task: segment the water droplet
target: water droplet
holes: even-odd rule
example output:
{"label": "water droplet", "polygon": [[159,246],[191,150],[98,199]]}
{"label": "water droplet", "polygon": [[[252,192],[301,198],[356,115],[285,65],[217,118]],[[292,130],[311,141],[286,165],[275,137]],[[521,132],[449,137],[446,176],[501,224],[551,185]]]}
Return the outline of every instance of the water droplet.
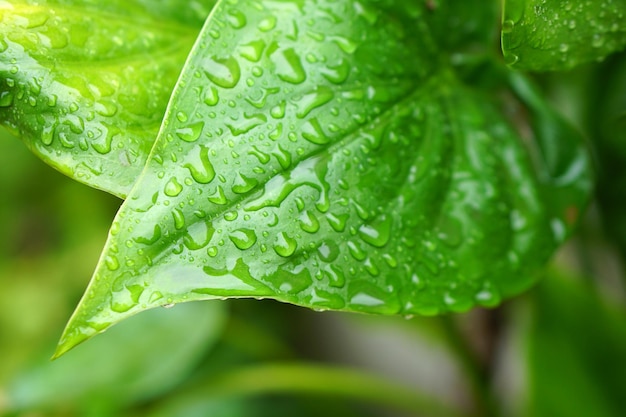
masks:
{"label": "water droplet", "polygon": [[349,215],[345,214],[336,215],[332,213],[327,213],[326,218],[330,226],[337,232],[343,232],[345,229]]}
{"label": "water droplet", "polygon": [[141,236],[133,238],[134,241],[141,244],[147,245],[151,245],[157,242],[161,237],[161,228],[158,224],[154,226],[152,234],[150,237],[141,237]]}
{"label": "water droplet", "polygon": [[510,33],[514,30],[515,24],[515,22],[514,21],[509,19],[510,20],[505,20],[502,24],[502,33]]}
{"label": "water droplet", "polygon": [[476,302],[482,306],[487,307],[494,307],[501,303],[501,297],[498,291],[489,283],[485,283],[482,288],[475,296]]}
{"label": "water droplet", "polygon": [[369,224],[365,224],[360,227],[358,231],[359,235],[364,242],[376,247],[384,247],[390,239],[392,220],[390,216],[382,215]]}
{"label": "water droplet", "polygon": [[201,121],[176,130],[176,135],[182,140],[188,142],[193,142],[197,140],[200,136],[204,128],[204,122]]}
{"label": "water droplet", "polygon": [[379,269],[371,258],[368,258],[364,263],[365,270],[371,275],[376,278],[380,273]]}
{"label": "water droplet", "polygon": [[358,292],[352,297],[349,302],[352,306],[369,307],[375,307],[384,306],[385,302],[383,300],[365,292]]}
{"label": "water droplet", "polygon": [[212,57],[205,60],[203,64],[206,75],[212,82],[221,87],[226,88],[234,88],[239,82],[241,73],[238,61],[234,57],[222,58]]}
{"label": "water droplet", "polygon": [[353,54],[356,50],[358,46],[358,44],[351,40],[347,38],[339,36],[331,36],[333,37],[328,37],[337,44],[341,50],[348,54]]}
{"label": "water droplet", "polygon": [[263,164],[267,164],[270,160],[270,155],[260,150],[256,146],[252,146],[252,150],[250,150],[247,154],[255,156],[259,161],[259,162]]}
{"label": "water droplet", "polygon": [[306,80],[306,75],[299,56],[292,47],[287,49],[282,50],[281,53],[273,55],[276,67],[276,75],[282,80],[294,84],[300,84]]}
{"label": "water droplet", "polygon": [[335,84],[343,84],[349,76],[351,67],[349,62],[343,58],[339,64],[334,66],[330,65],[321,70],[322,75],[329,81]]}
{"label": "water droplet", "polygon": [[229,239],[233,242],[238,249],[243,250],[249,249],[251,247],[255,244],[257,240],[257,236],[253,230],[249,229],[242,228],[234,231],[229,235]]}
{"label": "water droplet", "polygon": [[319,145],[324,145],[329,143],[330,139],[324,132],[317,118],[314,118],[309,120],[301,126],[302,137],[312,143]]}
{"label": "water droplet", "polygon": [[325,262],[330,263],[337,259],[340,253],[338,245],[333,241],[327,240],[322,242],[320,246],[317,249],[320,259]]}
{"label": "water droplet", "polygon": [[111,271],[115,271],[119,269],[120,266],[117,257],[116,257],[112,255],[107,255],[105,258],[105,264],[107,268]]}
{"label": "water droplet", "polygon": [[352,257],[356,260],[361,261],[365,260],[365,259],[367,255],[365,251],[356,243],[352,241],[348,241],[347,244],[350,253]]}
{"label": "water droplet", "polygon": [[288,257],[292,255],[295,251],[297,247],[297,242],[292,238],[288,236],[285,232],[282,232],[277,235],[276,241],[273,247],[276,253],[280,256],[284,257]]}
{"label": "water droplet", "polygon": [[198,222],[191,225],[187,230],[183,236],[183,243],[188,249],[193,250],[198,250],[204,248],[210,241],[212,237],[214,232],[213,228],[209,226],[206,222]]}
{"label": "water droplet", "polygon": [[218,248],[216,246],[212,246],[207,249],[207,253],[210,257],[214,257],[217,256],[218,252]]}
{"label": "water droplet", "polygon": [[184,215],[182,211],[178,209],[173,209],[172,212],[172,216],[174,220],[174,224],[176,229],[179,230],[183,229],[185,226],[185,219]]}
{"label": "water droplet", "polygon": [[246,24],[247,23],[245,15],[240,11],[236,9],[232,9],[227,12],[228,16],[227,19],[228,22],[233,28],[238,29],[243,28]]}
{"label": "water droplet", "polygon": [[300,118],[306,117],[310,112],[319,107],[327,103],[332,100],[334,94],[331,89],[325,86],[320,86],[315,90],[309,93],[304,95],[301,99],[296,102],[297,109],[296,116]]}
{"label": "water droplet", "polygon": [[247,133],[254,128],[263,124],[268,120],[264,114],[254,114],[252,115],[248,115],[243,118],[239,120],[237,124],[231,123],[226,125],[234,136],[238,136]]}
{"label": "water droplet", "polygon": [[259,39],[260,40],[255,40],[241,46],[240,49],[240,55],[244,58],[252,62],[258,62],[261,58],[266,45],[264,41]]}
{"label": "water droplet", "polygon": [[215,204],[222,205],[226,205],[227,201],[223,188],[220,186],[218,186],[215,192],[211,195],[208,198],[209,201]]}
{"label": "water droplet", "polygon": [[232,187],[233,192],[239,194],[243,194],[248,192],[257,186],[258,182],[255,178],[249,178],[240,173],[236,173],[234,181]]}
{"label": "water droplet", "polygon": [[286,106],[286,102],[284,100],[279,103],[279,104],[275,106],[270,110],[270,114],[273,118],[278,119],[282,119],[285,115]]}
{"label": "water droplet", "polygon": [[215,170],[209,158],[209,148],[200,145],[199,147],[194,149],[188,158],[191,160],[183,166],[189,170],[192,177],[197,183],[204,184],[210,183],[215,177]]}
{"label": "water droplet", "polygon": [[13,101],[13,94],[9,91],[4,91],[0,92],[0,107],[8,107],[12,105]]}
{"label": "water droplet", "polygon": [[275,28],[277,21],[276,17],[274,16],[270,16],[268,17],[263,19],[258,25],[259,30],[263,32],[267,32]]}
{"label": "water droplet", "polygon": [[165,186],[164,191],[165,194],[170,197],[175,197],[179,195],[182,191],[183,187],[182,186],[175,177],[172,177],[167,183]]}
{"label": "water droplet", "polygon": [[504,55],[504,61],[506,65],[513,65],[519,61],[519,56],[515,54],[507,52],[505,52]]}
{"label": "water droplet", "polygon": [[210,86],[209,88],[205,90],[205,94],[203,102],[208,105],[211,106],[215,106],[219,101],[219,95],[218,91],[214,86]]}

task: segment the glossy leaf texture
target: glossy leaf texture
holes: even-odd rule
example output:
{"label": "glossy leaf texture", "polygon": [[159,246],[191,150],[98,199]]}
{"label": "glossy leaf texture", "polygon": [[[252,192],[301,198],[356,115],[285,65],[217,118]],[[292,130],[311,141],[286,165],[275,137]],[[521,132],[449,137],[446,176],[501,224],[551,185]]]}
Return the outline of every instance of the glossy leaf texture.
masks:
{"label": "glossy leaf texture", "polygon": [[623,49],[626,45],[626,3],[620,0],[590,0],[584,1],[562,0],[505,0],[504,5],[502,32],[502,45],[505,61],[514,68],[537,71],[562,70],[571,68],[579,64],[602,59],[613,52]]}
{"label": "glossy leaf texture", "polygon": [[172,89],[199,30],[214,1],[210,0],[194,1],[185,9],[172,0],[150,2],[143,0],[102,2],[85,0],[53,0],[47,1],[10,0],[0,2],[0,122],[23,140],[32,151],[49,164],[72,178],[124,198],[141,172],[156,137]]}
{"label": "glossy leaf texture", "polygon": [[[141,310],[172,303],[226,297],[272,298],[306,307],[385,314],[433,314],[467,310],[475,305],[492,306],[532,285],[536,273],[568,231],[564,213],[556,212],[541,198],[548,188],[568,189],[576,177],[554,186],[537,175],[519,136],[486,97],[462,85],[439,55],[423,17],[424,4],[383,1],[263,1],[219,1],[200,35],[171,100],[165,122],[143,174],[116,217],[97,270],[60,343],[57,355],[118,321]],[[573,204],[581,199],[577,189],[564,197]]]}

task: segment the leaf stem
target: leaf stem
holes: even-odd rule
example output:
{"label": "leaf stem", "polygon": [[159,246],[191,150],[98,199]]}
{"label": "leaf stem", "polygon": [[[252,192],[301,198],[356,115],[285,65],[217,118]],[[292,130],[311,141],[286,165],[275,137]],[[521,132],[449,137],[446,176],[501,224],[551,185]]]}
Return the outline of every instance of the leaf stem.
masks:
{"label": "leaf stem", "polygon": [[479,360],[474,353],[466,338],[461,332],[453,316],[449,315],[441,316],[442,327],[449,343],[449,347],[452,349],[464,370],[469,380],[477,406],[476,415],[483,417],[494,417],[498,415],[495,403],[490,388],[490,379],[487,370],[481,365]]}
{"label": "leaf stem", "polygon": [[226,398],[235,396],[254,395],[273,393],[292,393],[341,397],[389,407],[398,411],[408,412],[412,416],[447,417],[463,417],[460,412],[404,385],[384,379],[366,372],[334,366],[299,362],[286,362],[251,366],[227,372],[191,389],[186,389],[177,397],[181,401],[199,395],[211,398]]}

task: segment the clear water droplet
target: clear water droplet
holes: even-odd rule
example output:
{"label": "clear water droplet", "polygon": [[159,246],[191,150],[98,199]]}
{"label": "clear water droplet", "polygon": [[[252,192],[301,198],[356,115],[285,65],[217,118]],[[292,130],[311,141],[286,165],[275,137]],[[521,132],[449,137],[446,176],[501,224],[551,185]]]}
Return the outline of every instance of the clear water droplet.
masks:
{"label": "clear water droplet", "polygon": [[250,229],[243,228],[234,231],[229,234],[229,238],[239,250],[244,250],[248,249],[256,243],[257,237],[254,231]]}
{"label": "clear water droplet", "polygon": [[188,158],[189,162],[184,164],[184,167],[188,169],[192,177],[197,183],[204,184],[210,183],[215,177],[215,170],[209,158],[209,149],[203,145],[193,150]]}
{"label": "clear water droplet", "polygon": [[258,39],[245,44],[240,47],[240,55],[244,58],[252,62],[259,62],[262,56],[264,50],[266,46],[265,41]]}
{"label": "clear water droplet", "polygon": [[277,236],[275,243],[273,247],[275,251],[279,256],[284,257],[288,257],[292,255],[296,251],[297,247],[297,242],[292,238],[284,232],[280,232]]}
{"label": "clear water droplet", "polygon": [[226,58],[220,58],[214,57],[208,58],[204,61],[203,65],[206,76],[214,83],[219,86],[225,88],[234,88],[240,80],[241,72],[239,64],[237,60],[231,56]]}
{"label": "clear water droplet", "polygon": [[171,197],[175,197],[179,195],[182,191],[183,187],[182,186],[175,177],[172,177],[166,184],[164,189],[164,193],[168,196]]}
{"label": "clear water droplet", "polygon": [[180,128],[176,130],[176,135],[182,140],[186,142],[193,142],[199,139],[200,136],[203,131],[205,125],[203,121],[200,121],[184,127]]}
{"label": "clear water droplet", "polygon": [[283,50],[279,53],[273,55],[276,67],[276,75],[282,80],[294,84],[300,84],[306,80],[306,73],[302,65],[301,59],[300,57],[293,48],[289,48]]}
{"label": "clear water droplet", "polygon": [[172,216],[174,220],[174,224],[176,229],[178,230],[182,230],[185,226],[185,220],[184,213],[179,209],[173,209],[172,212]]}
{"label": "clear water droplet", "polygon": [[360,227],[358,231],[360,238],[365,242],[375,247],[384,247],[388,242],[390,238],[392,221],[391,217],[384,215],[382,215],[369,224],[365,224]]}

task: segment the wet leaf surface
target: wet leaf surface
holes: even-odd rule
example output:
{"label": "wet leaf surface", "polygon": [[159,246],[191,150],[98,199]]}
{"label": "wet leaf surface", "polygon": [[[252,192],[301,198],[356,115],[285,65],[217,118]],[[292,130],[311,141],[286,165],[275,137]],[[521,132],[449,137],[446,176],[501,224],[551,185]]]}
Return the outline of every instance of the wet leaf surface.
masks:
{"label": "wet leaf surface", "polygon": [[[247,1],[219,2],[200,36],[176,88],[160,135],[142,176],[115,219],[105,249],[89,288],[65,331],[57,355],[137,311],[167,304],[224,297],[265,297],[321,310],[328,309],[384,314],[438,314],[451,311],[465,311],[476,305],[491,306],[529,287],[555,247],[565,239],[574,220],[561,207],[575,208],[587,199],[588,159],[573,136],[566,140],[574,149],[562,156],[556,174],[542,157],[542,147],[531,146],[540,156],[533,164],[521,139],[488,98],[463,85],[438,57],[438,50],[423,17],[424,6],[382,1],[355,2]],[[562,198],[556,207],[545,196],[556,189]]]}
{"label": "wet leaf surface", "polygon": [[505,61],[514,68],[537,71],[560,70],[568,69],[582,63],[599,60],[616,51],[621,50],[626,46],[626,26],[624,18],[626,14],[626,3],[621,1],[603,0],[575,1],[569,0],[505,0],[502,28],[502,46]]}
{"label": "wet leaf surface", "polygon": [[181,8],[174,1],[108,1],[106,5],[93,1],[29,1],[12,0],[0,2],[0,122],[23,140],[32,151],[55,168],[79,181],[122,197],[126,196],[142,169],[155,139],[172,89],[182,66],[213,0],[195,1],[186,8]]}

